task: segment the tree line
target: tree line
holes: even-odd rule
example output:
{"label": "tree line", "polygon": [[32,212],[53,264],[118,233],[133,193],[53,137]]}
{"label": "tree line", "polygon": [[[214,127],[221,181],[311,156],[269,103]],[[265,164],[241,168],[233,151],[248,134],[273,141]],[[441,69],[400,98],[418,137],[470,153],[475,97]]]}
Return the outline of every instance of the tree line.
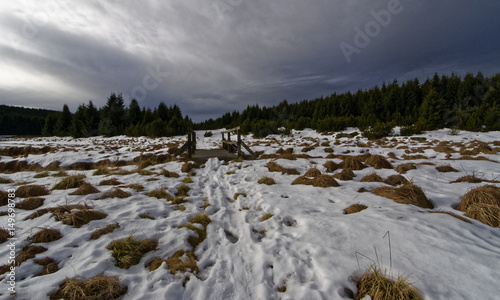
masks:
{"label": "tree line", "polygon": [[50,114],[56,112],[50,110],[21,107],[2,105],[0,105],[0,135],[40,135],[45,122],[45,118]]}
{"label": "tree line", "polygon": [[41,132],[43,136],[59,136],[86,137],[102,135],[107,136],[125,135],[132,136],[148,136],[153,137],[182,135],[192,128],[192,122],[187,116],[183,118],[180,108],[176,105],[168,107],[162,102],[153,110],[143,107],[141,108],[136,100],[132,99],[128,107],[125,106],[123,95],[112,93],[104,106],[98,109],[90,100],[88,104],[83,104],[79,105],[75,113],[71,113],[68,106],[64,104],[62,112],[49,114],[46,118]]}
{"label": "tree line", "polygon": [[311,128],[322,132],[339,131],[349,127],[358,127],[369,135],[376,137],[388,134],[394,126],[403,126],[401,133],[408,135],[419,133],[425,130],[433,130],[446,127],[474,131],[500,130],[500,73],[486,78],[481,72],[475,75],[469,73],[462,77],[454,74],[440,76],[436,74],[422,83],[417,79],[410,80],[400,85],[397,81],[368,89],[316,98],[295,103],[289,103],[285,100],[275,106],[270,107],[255,105],[249,106],[241,112],[235,111],[226,114],[216,119],[210,119],[194,125],[195,129],[211,130],[219,128],[240,126],[242,131],[246,133],[253,132],[254,135],[259,136],[297,129]]}

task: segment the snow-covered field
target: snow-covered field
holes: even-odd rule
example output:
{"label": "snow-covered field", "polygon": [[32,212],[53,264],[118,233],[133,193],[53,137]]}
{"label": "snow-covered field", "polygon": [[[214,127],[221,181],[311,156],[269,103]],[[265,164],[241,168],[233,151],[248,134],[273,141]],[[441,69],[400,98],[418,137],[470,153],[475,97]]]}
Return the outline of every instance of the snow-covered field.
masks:
{"label": "snow-covered field", "polygon": [[[46,177],[34,178],[39,172],[27,171],[0,174],[3,179],[12,179],[12,183],[0,184],[0,190],[19,189],[17,183],[46,186],[50,191],[41,207],[34,210],[16,209],[16,250],[19,254],[36,232],[46,228],[58,229],[63,238],[47,243],[37,243],[47,250],[24,262],[15,270],[17,299],[47,299],[67,278],[105,276],[117,276],[128,293],[120,299],[351,299],[356,290],[354,279],[375,262],[395,276],[406,274],[426,299],[500,299],[500,230],[468,218],[469,223],[449,215],[430,211],[451,212],[463,216],[456,208],[461,198],[470,188],[500,181],[500,137],[500,132],[479,133],[463,132],[451,136],[448,130],[433,131],[414,137],[390,137],[379,142],[371,142],[361,136],[337,138],[336,134],[322,135],[311,130],[293,131],[293,137],[270,136],[264,139],[243,138],[253,150],[275,155],[278,149],[293,148],[294,154],[305,154],[309,156],[292,160],[279,158],[274,161],[283,167],[296,169],[301,175],[314,166],[327,175],[341,172],[327,173],[324,164],[328,161],[342,163],[342,155],[357,155],[369,153],[386,157],[394,168],[377,170],[370,166],[356,171],[353,180],[337,180],[340,187],[319,187],[291,184],[298,176],[269,171],[266,165],[273,158],[225,162],[212,158],[191,173],[182,172],[183,161],[173,161],[147,166],[141,176],[137,171],[138,163],[109,168],[110,174],[94,175],[95,170],[65,170],[69,175],[84,174],[86,181],[98,189],[100,193],[85,195],[69,195],[77,189],[51,190],[62,178],[51,176],[58,171],[49,171]],[[97,137],[84,139],[60,138],[0,139],[0,148],[15,146],[52,147],[52,152],[17,157],[1,156],[0,164],[15,160],[47,166],[58,160],[63,168],[77,162],[97,162],[105,159],[129,161],[142,154],[168,154],[168,149],[185,141],[185,137],[153,139],[120,137],[110,138]],[[361,182],[363,176],[375,172],[383,178],[396,174],[397,165],[414,162],[416,167],[402,175],[420,187],[435,206],[432,210],[398,203],[368,192],[357,192],[362,188],[369,190],[388,185],[382,182]],[[156,257],[166,260],[180,250],[193,250],[188,238],[196,233],[185,225],[196,216],[205,213],[212,220],[206,228],[206,238],[194,250],[198,271],[171,273],[166,262],[152,272],[147,265]],[[158,247],[144,255],[139,263],[126,270],[117,267],[108,246],[112,241],[125,238],[131,235],[138,239],[156,239]],[[33,219],[24,219],[39,209],[84,203],[108,216],[77,228],[63,224],[48,213]],[[179,204],[145,195],[162,187],[173,197],[182,185],[190,186],[185,203]],[[102,180],[117,178],[121,190],[131,193],[130,197],[97,199],[117,186],[99,185]],[[215,131],[210,139],[198,132],[198,149],[219,147],[220,131]],[[58,272],[36,277],[43,267],[34,261],[48,256],[56,261]],[[121,227],[95,240],[90,239],[92,231],[116,223]],[[10,299],[6,273],[0,276],[0,299]],[[344,214],[344,208],[357,203],[366,205],[368,209],[352,214]],[[0,265],[7,264],[10,251],[5,241],[0,248]],[[484,181],[480,183],[452,182],[465,175],[474,175]],[[441,173],[435,167],[448,164],[459,172]],[[274,179],[275,185],[258,184],[258,180],[266,176]],[[162,176],[162,169],[179,174],[179,178]],[[0,227],[7,229],[9,216],[0,217]],[[440,152],[439,143],[449,140],[447,152]],[[127,186],[133,184],[144,186],[142,192]],[[479,145],[490,150],[477,153]],[[307,146],[314,146],[310,151],[302,152]],[[1,206],[0,211],[7,212],[8,206]]]}

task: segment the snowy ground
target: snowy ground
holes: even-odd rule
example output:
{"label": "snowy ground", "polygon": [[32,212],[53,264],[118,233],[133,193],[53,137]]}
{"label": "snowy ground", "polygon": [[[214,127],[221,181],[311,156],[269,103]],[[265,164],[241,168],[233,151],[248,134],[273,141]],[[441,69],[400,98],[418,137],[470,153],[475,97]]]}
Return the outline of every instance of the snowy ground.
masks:
{"label": "snowy ground", "polygon": [[[415,162],[418,167],[403,175],[422,189],[435,206],[433,210],[396,203],[368,192],[358,193],[363,186],[367,191],[386,184],[378,182],[360,182],[361,178],[373,171],[384,178],[397,172],[393,169],[374,169],[370,167],[354,172],[356,177],[349,181],[339,181],[340,187],[318,187],[290,184],[299,176],[267,171],[266,165],[271,159],[249,160],[226,163],[211,158],[202,168],[195,169],[184,210],[163,199],[148,197],[145,193],[158,188],[166,188],[173,196],[188,174],[181,172],[182,162],[174,161],[148,167],[153,173],[164,169],[180,174],[180,178],[168,178],[159,174],[142,176],[135,173],[120,175],[93,175],[93,171],[68,171],[69,175],[86,174],[86,180],[102,192],[85,196],[68,195],[75,190],[52,190],[39,209],[61,205],[86,203],[107,214],[106,218],[75,228],[56,221],[49,213],[32,220],[23,220],[35,211],[17,209],[16,216],[17,252],[28,243],[28,238],[42,228],[53,228],[60,231],[64,238],[41,245],[49,250],[37,255],[36,259],[50,257],[57,260],[59,271],[45,276],[33,277],[43,268],[30,259],[16,269],[18,299],[46,299],[67,278],[104,276],[117,276],[128,291],[122,299],[352,299],[351,291],[356,293],[356,283],[351,279],[364,271],[375,261],[396,276],[406,274],[426,299],[495,299],[499,296],[500,260],[500,230],[473,220],[471,224],[445,214],[432,214],[428,211],[444,211],[464,214],[454,209],[468,189],[485,183],[449,183],[462,176],[474,174],[485,180],[495,181],[500,179],[500,154],[477,154],[470,157],[483,156],[489,160],[460,159],[460,146],[470,146],[473,141],[483,141],[492,149],[499,148],[500,132],[480,133],[461,132],[457,135],[450,135],[448,130],[433,131],[419,136],[426,139],[392,136],[383,144],[372,143],[361,137],[336,139],[335,134],[322,135],[310,130],[293,132],[293,137],[271,136],[265,139],[243,138],[254,150],[273,155],[279,149],[294,148],[294,153],[312,156],[295,160],[277,159],[277,163],[284,167],[297,169],[302,176],[310,167],[316,167],[325,173],[324,163],[329,160],[340,163],[340,158],[326,158],[325,148],[333,148],[333,154],[356,155],[367,152],[387,156],[391,151],[395,158],[389,160],[395,168],[402,163]],[[2,155],[0,162],[24,160],[46,166],[57,159],[63,167],[79,161],[95,162],[103,159],[128,160],[145,153],[166,154],[169,146],[186,137],[157,139],[120,137],[110,138],[97,137],[85,139],[58,138],[0,139],[0,148],[31,145],[35,147],[52,146],[57,152],[18,158]],[[150,272],[147,266],[154,257],[168,258],[180,249],[191,250],[187,238],[193,232],[186,228],[178,228],[203,211],[209,215],[211,222],[207,228],[207,238],[195,250],[199,273],[172,275],[164,263],[160,268]],[[147,253],[138,264],[126,270],[116,267],[107,245],[114,240],[124,238],[132,234],[139,239],[148,238],[158,239],[158,250]],[[16,182],[45,185],[50,189],[61,179],[54,177],[34,178],[35,172],[17,172],[0,176],[15,182],[0,185],[0,189],[18,188]],[[114,177],[123,183],[119,187],[133,195],[127,198],[95,199],[114,186],[98,186],[99,182]],[[198,148],[213,148],[219,146],[220,132],[215,130],[212,138],[206,138],[198,131]],[[95,229],[119,222],[120,228],[95,240],[90,240],[90,235]],[[347,216],[343,210],[354,202],[364,204],[368,209]],[[434,149],[442,141],[455,142],[451,156]],[[0,299],[8,299],[7,280],[4,273],[0,278]],[[6,241],[0,248],[0,265],[6,264],[9,251]],[[435,166],[448,164],[460,172],[439,173]],[[277,183],[271,186],[256,183],[263,176],[272,177]],[[144,185],[144,191],[138,192],[125,186],[131,184]],[[404,155],[425,155],[425,159],[403,160]],[[8,216],[0,216],[0,227],[6,228]],[[301,151],[306,145],[316,145],[315,149],[305,153]],[[121,170],[135,170],[137,165],[126,165]],[[144,213],[149,214],[154,220],[138,217]],[[269,219],[261,221],[265,214],[273,214]],[[235,193],[247,193],[235,199]],[[182,286],[186,275],[191,278]],[[205,208],[204,199],[211,205]],[[6,205],[0,211],[7,211]]]}

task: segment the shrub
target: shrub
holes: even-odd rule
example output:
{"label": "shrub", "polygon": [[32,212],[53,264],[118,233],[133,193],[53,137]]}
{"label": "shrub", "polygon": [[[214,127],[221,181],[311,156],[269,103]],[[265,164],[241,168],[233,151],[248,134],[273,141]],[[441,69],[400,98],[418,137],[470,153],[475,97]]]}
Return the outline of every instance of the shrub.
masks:
{"label": "shrub", "polygon": [[212,137],[213,135],[214,134],[210,131],[208,131],[204,133],[204,137]]}
{"label": "shrub", "polygon": [[364,137],[366,137],[370,139],[377,139],[391,135],[394,132],[393,125],[389,123],[383,123],[377,122],[374,127],[370,127],[362,131]]}
{"label": "shrub", "polygon": [[132,266],[138,264],[144,254],[148,252],[152,251],[156,249],[158,245],[157,241],[151,239],[139,240],[134,239],[132,235],[131,235],[125,239],[117,240],[110,243],[107,247],[107,249],[112,251],[112,257],[115,258],[115,266],[124,269],[128,269]]}
{"label": "shrub", "polygon": [[66,278],[64,282],[59,287],[59,289],[50,295],[50,299],[64,299],[68,300],[95,299],[116,299],[127,293],[127,288],[122,286],[117,277],[108,277],[100,275],[96,277],[88,279],[80,278],[70,279]]}
{"label": "shrub", "polygon": [[405,126],[400,128],[400,135],[403,136],[411,136],[416,134],[420,134],[423,132],[421,128],[417,125],[413,124],[415,125]]}

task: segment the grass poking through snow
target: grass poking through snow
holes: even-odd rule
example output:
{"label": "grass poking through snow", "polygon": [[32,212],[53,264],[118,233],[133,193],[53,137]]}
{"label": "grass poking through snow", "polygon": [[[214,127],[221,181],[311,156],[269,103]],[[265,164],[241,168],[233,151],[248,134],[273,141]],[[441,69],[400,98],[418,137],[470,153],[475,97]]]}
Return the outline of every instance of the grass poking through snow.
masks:
{"label": "grass poking through snow", "polygon": [[112,256],[115,260],[115,266],[124,269],[129,269],[130,267],[139,263],[145,253],[155,250],[158,246],[158,242],[152,239],[138,240],[131,235],[125,239],[116,240],[112,242],[108,245],[107,249],[112,251]]}

